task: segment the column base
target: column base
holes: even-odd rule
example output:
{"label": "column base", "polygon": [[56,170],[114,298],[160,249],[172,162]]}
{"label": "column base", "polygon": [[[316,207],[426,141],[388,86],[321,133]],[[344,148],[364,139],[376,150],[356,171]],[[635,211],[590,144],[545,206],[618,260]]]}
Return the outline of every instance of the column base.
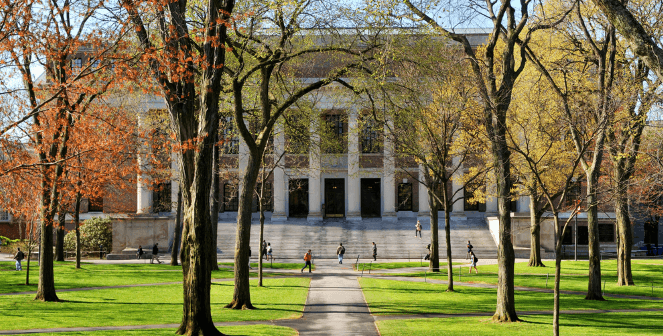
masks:
{"label": "column base", "polygon": [[346,220],[351,221],[361,221],[362,219],[361,213],[359,212],[348,212],[346,218]]}
{"label": "column base", "polygon": [[273,222],[283,222],[287,220],[287,216],[286,216],[285,212],[274,212],[272,215],[270,220]]}
{"label": "column base", "polygon": [[382,220],[385,221],[397,221],[397,213],[395,212],[384,212],[382,215]]}
{"label": "column base", "polygon": [[313,221],[313,222],[317,221],[321,221],[323,220],[322,213],[320,212],[309,212],[309,214],[307,217],[307,221]]}
{"label": "column base", "polygon": [[455,212],[453,210],[450,214],[450,217],[452,217],[458,220],[467,220],[467,216],[465,212],[463,211],[459,211]]}

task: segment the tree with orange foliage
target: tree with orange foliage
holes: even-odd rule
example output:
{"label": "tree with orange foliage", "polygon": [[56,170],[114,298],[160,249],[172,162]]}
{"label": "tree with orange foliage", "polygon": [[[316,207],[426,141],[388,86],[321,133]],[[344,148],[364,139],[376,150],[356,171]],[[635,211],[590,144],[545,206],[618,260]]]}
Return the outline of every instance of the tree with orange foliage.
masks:
{"label": "tree with orange foliage", "polygon": [[[12,2],[2,13],[3,17],[9,17],[6,28],[7,36],[0,40],[0,53],[5,57],[2,61],[16,69],[14,76],[21,80],[5,81],[0,104],[6,112],[0,132],[3,146],[14,146],[22,151],[20,160],[4,160],[0,169],[4,178],[18,181],[17,176],[21,174],[33,174],[39,188],[39,204],[41,232],[39,281],[36,299],[47,301],[59,301],[54,287],[53,260],[53,219],[58,209],[62,180],[66,168],[64,163],[84,153],[67,147],[79,116],[84,116],[94,101],[111,88],[120,69],[111,72],[110,59],[117,55],[124,30],[120,24],[105,22],[101,16],[105,6],[104,1],[83,2],[67,0],[36,1],[25,0]],[[34,71],[35,64],[43,67],[44,73],[36,80]],[[14,183],[16,188],[23,188],[18,184]]]}

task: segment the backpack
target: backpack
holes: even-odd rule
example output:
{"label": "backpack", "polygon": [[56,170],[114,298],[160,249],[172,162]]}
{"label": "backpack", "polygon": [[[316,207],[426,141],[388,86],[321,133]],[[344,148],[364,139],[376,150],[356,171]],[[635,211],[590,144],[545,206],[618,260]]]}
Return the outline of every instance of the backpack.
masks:
{"label": "backpack", "polygon": [[19,251],[16,255],[15,259],[18,260],[22,260],[24,259],[24,255],[22,251]]}
{"label": "backpack", "polygon": [[344,254],[345,252],[345,247],[342,246],[341,249],[341,253],[339,254]]}
{"label": "backpack", "polygon": [[479,261],[477,260],[479,260],[476,256],[475,254],[474,259],[475,263]]}

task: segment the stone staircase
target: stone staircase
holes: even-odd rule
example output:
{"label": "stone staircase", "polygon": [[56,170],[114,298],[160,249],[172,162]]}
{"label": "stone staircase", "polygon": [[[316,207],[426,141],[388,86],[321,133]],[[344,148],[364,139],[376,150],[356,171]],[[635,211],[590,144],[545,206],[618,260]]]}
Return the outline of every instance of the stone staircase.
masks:
{"label": "stone staircase", "polygon": [[[315,258],[336,258],[336,249],[341,241],[346,248],[345,259],[367,259],[372,258],[372,241],[378,245],[378,258],[418,260],[427,254],[426,246],[430,243],[430,225],[422,220],[422,239],[414,236],[416,219],[410,218],[387,221],[377,218],[358,221],[349,221],[342,219],[326,219],[322,221],[310,222],[305,219],[290,219],[285,222],[274,222],[266,221],[264,229],[264,239],[271,243],[275,260],[293,259],[301,260],[306,250],[311,249]],[[466,258],[466,243],[470,240],[479,259],[496,258],[497,248],[486,224],[485,217],[451,218],[451,244],[453,257],[460,260]],[[236,221],[225,220],[219,223],[217,244],[219,259],[233,259],[236,231]],[[259,222],[254,220],[251,231],[252,258],[259,257]],[[443,220],[439,229],[440,257],[446,259],[446,249]]]}

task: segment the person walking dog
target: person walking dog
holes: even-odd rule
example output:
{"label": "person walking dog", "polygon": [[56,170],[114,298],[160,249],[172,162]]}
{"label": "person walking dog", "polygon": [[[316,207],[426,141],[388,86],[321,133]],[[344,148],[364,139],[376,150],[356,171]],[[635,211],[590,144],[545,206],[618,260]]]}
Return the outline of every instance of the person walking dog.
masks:
{"label": "person walking dog", "polygon": [[306,254],[305,254],[304,258],[305,264],[303,268],[299,271],[303,273],[303,271],[306,267],[307,265],[309,268],[309,273],[311,273],[311,262],[312,256],[310,248]]}
{"label": "person walking dog", "polygon": [[342,246],[342,243],[340,243],[338,248],[337,249],[337,254],[339,262],[339,264],[342,264],[343,258],[343,256],[345,252],[345,247]]}

